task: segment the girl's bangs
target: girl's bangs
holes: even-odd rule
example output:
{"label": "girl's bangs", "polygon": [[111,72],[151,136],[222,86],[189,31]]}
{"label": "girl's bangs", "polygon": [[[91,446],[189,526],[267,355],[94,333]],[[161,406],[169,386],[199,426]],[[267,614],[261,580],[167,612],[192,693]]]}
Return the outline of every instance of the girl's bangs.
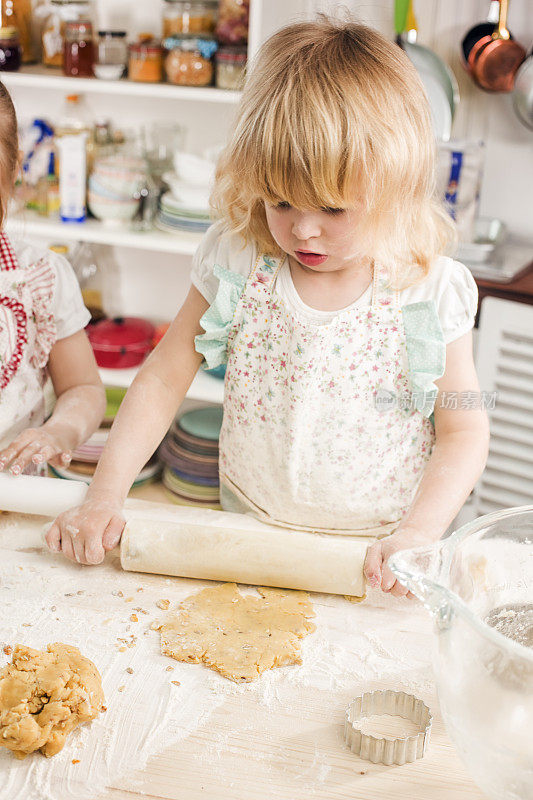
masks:
{"label": "girl's bangs", "polygon": [[247,175],[247,186],[242,190],[252,196],[271,204],[286,202],[295,208],[306,209],[325,207],[347,208],[355,204],[357,197],[364,188],[360,184],[355,153],[348,153],[346,143],[331,142],[331,136],[322,136],[319,131],[312,134],[305,132],[300,137],[294,130],[288,135],[280,131],[274,140],[263,137],[252,145],[243,175]]}

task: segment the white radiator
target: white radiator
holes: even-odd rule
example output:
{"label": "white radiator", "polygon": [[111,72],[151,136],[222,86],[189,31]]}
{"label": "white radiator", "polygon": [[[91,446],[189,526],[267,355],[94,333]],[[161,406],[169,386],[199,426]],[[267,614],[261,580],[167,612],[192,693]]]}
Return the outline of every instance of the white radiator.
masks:
{"label": "white radiator", "polygon": [[494,408],[488,407],[491,432],[487,466],[474,491],[477,515],[481,515],[504,507],[525,505],[533,503],[533,306],[487,296],[482,303],[477,341],[476,363],[482,392],[496,393]]}

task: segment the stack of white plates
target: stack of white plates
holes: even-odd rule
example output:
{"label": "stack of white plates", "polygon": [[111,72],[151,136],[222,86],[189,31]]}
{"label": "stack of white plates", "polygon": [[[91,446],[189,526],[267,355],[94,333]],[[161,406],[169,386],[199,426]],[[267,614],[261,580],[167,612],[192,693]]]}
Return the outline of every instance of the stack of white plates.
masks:
{"label": "stack of white plates", "polygon": [[161,199],[159,212],[156,221],[157,228],[170,232],[183,231],[188,231],[201,233],[207,230],[210,224],[209,208],[203,207],[182,201],[176,198],[171,192],[166,192]]}

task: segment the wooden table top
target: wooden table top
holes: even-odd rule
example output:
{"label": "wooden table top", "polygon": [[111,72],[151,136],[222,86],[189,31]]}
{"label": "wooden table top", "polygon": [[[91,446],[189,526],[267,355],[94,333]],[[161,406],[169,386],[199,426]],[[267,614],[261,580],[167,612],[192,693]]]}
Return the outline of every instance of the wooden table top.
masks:
{"label": "wooden table top", "polygon": [[[108,781],[105,791],[91,800],[123,800],[137,798],[156,800],[191,800],[198,797],[215,800],[368,800],[482,800],[483,796],[469,777],[445,731],[429,667],[432,638],[430,617],[416,604],[382,597],[359,604],[348,603],[344,598],[327,595],[311,595],[317,615],[317,632],[303,642],[303,667],[287,667],[252,684],[235,686],[225,681],[224,697],[191,733],[174,742],[169,731],[168,746],[153,754],[141,769],[114,775]],[[415,693],[428,703],[434,716],[430,745],[424,759],[401,767],[370,764],[351,753],[343,740],[343,720],[346,707],[359,693],[378,688],[406,688],[406,683],[423,674]],[[29,529],[29,518],[8,514],[0,515],[0,558],[20,549],[20,558],[32,558],[30,570],[50,569],[50,556],[39,553],[40,541]],[[109,564],[97,569],[112,571],[117,585],[128,580],[144,583],[146,596],[150,587],[163,586],[164,577],[121,573],[116,554],[108,554]],[[401,680],[376,668],[369,678],[356,642],[361,636],[375,648],[376,663],[397,666]],[[133,496],[160,501],[165,496],[158,484],[134,489]],[[68,776],[72,794],[54,794],[54,781],[45,797],[55,800],[76,796],[76,779]],[[183,669],[203,672],[197,674],[213,679],[213,674],[200,665],[182,665]],[[82,576],[86,587],[90,570],[71,565],[70,574]],[[129,700],[124,696],[106,696],[106,705]],[[31,627],[20,632],[21,640],[31,644]],[[43,758],[37,753],[20,763],[28,770],[33,760]],[[94,722],[84,734],[85,738],[98,735]],[[339,671],[339,652],[348,666],[345,672]],[[408,659],[397,649],[402,642],[411,654]],[[87,592],[79,601],[96,603]],[[10,796],[8,800],[26,800],[26,796]],[[0,620],[0,642],[6,639]],[[20,535],[14,535],[14,526],[20,527]],[[183,579],[172,579],[177,587]],[[141,734],[132,729],[131,737]]]}

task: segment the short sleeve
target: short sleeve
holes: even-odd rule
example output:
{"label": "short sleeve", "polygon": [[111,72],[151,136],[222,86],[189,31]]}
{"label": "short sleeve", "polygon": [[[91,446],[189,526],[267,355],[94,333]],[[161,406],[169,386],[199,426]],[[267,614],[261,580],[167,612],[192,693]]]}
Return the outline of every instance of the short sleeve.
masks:
{"label": "short sleeve", "polygon": [[58,340],[66,338],[85,328],[92,317],[83,302],[81,291],[77,278],[69,262],[62,255],[50,252],[50,263],[55,273],[55,279],[52,302],[52,307],[56,329],[56,339]]}
{"label": "short sleeve", "polygon": [[460,262],[447,259],[447,264],[439,288],[439,295],[436,299],[438,314],[442,329],[445,343],[449,344],[473,328],[478,304],[478,289],[472,274],[468,268]]}
{"label": "short sleeve", "polygon": [[193,257],[191,271],[191,282],[207,301],[210,305],[214,302],[219,286],[219,279],[214,271],[215,265],[240,276],[247,278],[253,266],[256,256],[256,249],[254,244],[245,242],[240,235],[227,229],[224,223],[218,221],[208,229]]}

